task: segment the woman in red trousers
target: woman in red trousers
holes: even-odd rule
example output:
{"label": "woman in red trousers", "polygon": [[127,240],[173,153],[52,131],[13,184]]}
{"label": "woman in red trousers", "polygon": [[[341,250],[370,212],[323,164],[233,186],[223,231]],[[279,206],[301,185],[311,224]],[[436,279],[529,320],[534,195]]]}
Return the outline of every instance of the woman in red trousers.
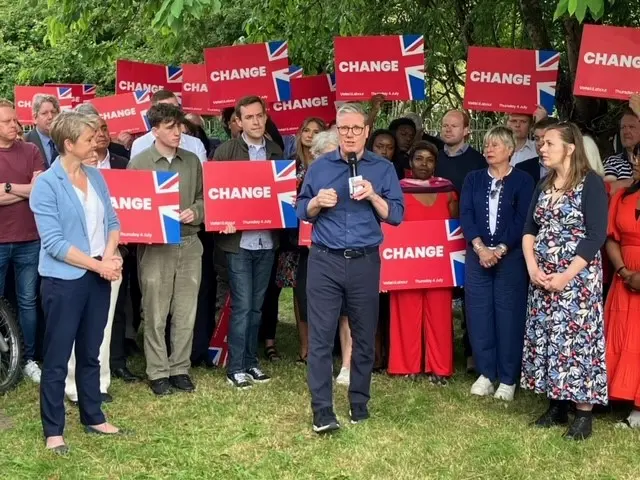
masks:
{"label": "woman in red trousers", "polygon": [[[391,297],[390,349],[388,373],[412,377],[423,372],[429,374],[431,383],[444,385],[453,373],[453,345],[452,288],[431,288],[399,291],[392,291]],[[418,142],[410,155],[410,164],[413,178],[400,181],[405,195],[405,221],[443,220],[458,217],[458,200],[455,194],[453,185],[445,179],[433,177],[438,151],[433,144],[426,142]]]}

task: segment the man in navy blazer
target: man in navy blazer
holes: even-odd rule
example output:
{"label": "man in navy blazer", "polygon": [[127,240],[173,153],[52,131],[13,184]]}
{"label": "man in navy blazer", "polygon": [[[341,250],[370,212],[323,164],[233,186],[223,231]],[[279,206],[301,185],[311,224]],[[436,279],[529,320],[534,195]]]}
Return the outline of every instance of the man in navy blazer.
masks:
{"label": "man in navy blazer", "polygon": [[542,163],[542,160],[540,150],[544,143],[544,134],[549,127],[558,123],[557,119],[548,117],[537,122],[536,123],[533,128],[535,145],[537,156],[518,163],[514,167],[528,173],[534,180],[536,184],[547,174],[548,170]]}
{"label": "man in navy blazer", "polygon": [[38,147],[43,158],[46,170],[49,168],[58,155],[58,152],[54,143],[50,136],[50,129],[53,121],[60,112],[60,106],[57,98],[50,95],[36,94],[33,99],[33,112],[35,127],[25,137],[26,142],[32,143]]}

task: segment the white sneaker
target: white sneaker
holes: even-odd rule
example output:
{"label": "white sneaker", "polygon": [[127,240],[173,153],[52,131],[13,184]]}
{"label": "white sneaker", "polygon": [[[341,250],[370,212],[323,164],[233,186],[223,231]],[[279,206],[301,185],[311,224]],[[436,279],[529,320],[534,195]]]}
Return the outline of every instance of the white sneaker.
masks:
{"label": "white sneaker", "polygon": [[472,395],[483,396],[488,396],[494,394],[494,387],[491,381],[485,376],[481,375],[476,381],[471,388],[470,392]]}
{"label": "white sneaker", "polygon": [[39,384],[41,380],[41,371],[39,367],[34,360],[27,361],[23,370],[24,375],[33,381],[34,383]]}
{"label": "white sneaker", "polygon": [[345,386],[349,386],[350,382],[350,371],[347,367],[342,367],[339,374],[336,379],[336,384]]}
{"label": "white sneaker", "polygon": [[499,386],[494,395],[494,398],[505,401],[513,401],[515,393],[516,385],[507,385],[500,382]]}

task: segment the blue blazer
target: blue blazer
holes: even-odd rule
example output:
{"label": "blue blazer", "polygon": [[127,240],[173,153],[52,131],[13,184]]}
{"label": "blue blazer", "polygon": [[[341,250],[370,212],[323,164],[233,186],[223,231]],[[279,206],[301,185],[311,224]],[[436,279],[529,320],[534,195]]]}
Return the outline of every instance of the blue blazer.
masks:
{"label": "blue blazer", "polygon": [[[60,160],[52,164],[50,168],[37,177],[30,196],[30,204],[41,240],[41,246],[38,269],[41,276],[70,280],[79,278],[86,273],[85,269],[68,264],[64,261],[72,245],[89,256],[90,246],[84,210]],[[120,226],[117,216],[112,206],[106,183],[98,169],[82,165],[81,167],[103,204],[105,214],[104,219],[105,243],[110,232],[119,230]]]}
{"label": "blue blazer", "polygon": [[521,170],[515,168],[505,177],[499,202],[496,227],[493,236],[490,232],[489,221],[489,197],[492,180],[487,169],[470,172],[465,179],[461,194],[460,205],[460,220],[465,238],[469,244],[475,237],[480,237],[486,246],[493,247],[503,243],[512,251],[521,248],[524,227],[532,197],[534,186],[533,180],[529,174]]}

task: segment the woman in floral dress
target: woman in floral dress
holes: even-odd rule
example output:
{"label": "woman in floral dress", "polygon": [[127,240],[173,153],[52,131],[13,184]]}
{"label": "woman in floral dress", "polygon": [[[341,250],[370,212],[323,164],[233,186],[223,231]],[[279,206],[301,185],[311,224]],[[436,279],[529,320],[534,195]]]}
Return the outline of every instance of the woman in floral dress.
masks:
{"label": "woman in floral dress", "polygon": [[589,166],[579,128],[570,123],[561,123],[546,130],[541,152],[544,165],[550,169],[550,173],[536,187],[524,231],[523,249],[531,282],[528,299],[528,307],[523,356],[521,386],[547,396],[550,400],[549,409],[534,423],[541,428],[568,423],[569,402],[576,403],[576,417],[564,437],[581,441],[591,436],[593,404],[607,404],[607,384],[603,314],[602,265],[600,250],[606,239],[607,219],[607,197],[603,181]]}

